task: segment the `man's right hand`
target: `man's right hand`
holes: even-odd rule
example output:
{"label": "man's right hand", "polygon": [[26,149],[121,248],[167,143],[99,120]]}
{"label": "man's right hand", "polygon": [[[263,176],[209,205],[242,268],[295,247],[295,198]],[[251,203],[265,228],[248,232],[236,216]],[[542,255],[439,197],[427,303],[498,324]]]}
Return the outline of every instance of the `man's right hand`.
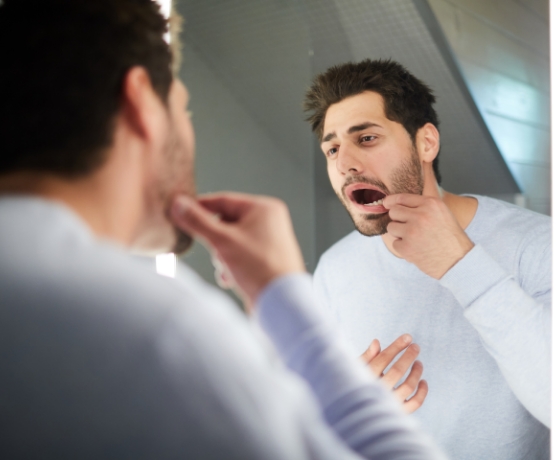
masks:
{"label": "man's right hand", "polygon": [[[394,389],[395,396],[403,403],[403,407],[407,413],[412,413],[422,406],[428,392],[427,382],[424,380],[420,380],[423,370],[423,366],[421,362],[416,360],[420,350],[418,345],[411,343],[412,339],[409,334],[404,334],[382,351],[378,340],[374,339],[367,350],[363,353],[361,357],[369,367],[373,373],[383,381],[389,388]],[[391,364],[396,356],[405,349],[406,350],[402,355],[390,368],[387,372],[383,372]],[[411,366],[411,370],[405,381],[395,388],[395,386],[407,372]]]}
{"label": "man's right hand", "polygon": [[235,289],[249,309],[266,285],[278,277],[286,274],[306,271],[301,252],[295,236],[286,204],[275,198],[228,192],[202,196],[195,200],[186,196],[176,196],[172,207],[171,216],[173,223],[189,234],[203,241],[222,265],[225,275],[225,282]]}

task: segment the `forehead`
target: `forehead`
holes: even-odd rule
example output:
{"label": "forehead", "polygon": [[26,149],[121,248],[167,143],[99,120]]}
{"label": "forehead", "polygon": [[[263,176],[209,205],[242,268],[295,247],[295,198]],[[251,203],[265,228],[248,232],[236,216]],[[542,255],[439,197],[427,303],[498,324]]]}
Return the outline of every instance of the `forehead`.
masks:
{"label": "forehead", "polygon": [[356,95],[348,97],[337,103],[331,105],[327,110],[324,121],[324,133],[341,130],[344,125],[350,126],[363,121],[376,122],[386,120],[383,98],[380,94],[371,91],[367,91]]}

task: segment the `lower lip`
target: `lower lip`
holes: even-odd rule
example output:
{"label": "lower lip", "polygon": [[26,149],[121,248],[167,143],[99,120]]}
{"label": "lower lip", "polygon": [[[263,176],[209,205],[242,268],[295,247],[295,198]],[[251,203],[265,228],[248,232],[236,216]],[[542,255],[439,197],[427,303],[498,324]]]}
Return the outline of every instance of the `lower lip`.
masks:
{"label": "lower lip", "polygon": [[370,206],[366,206],[352,201],[352,205],[357,209],[365,213],[373,213],[375,214],[386,213],[389,211],[381,205]]}

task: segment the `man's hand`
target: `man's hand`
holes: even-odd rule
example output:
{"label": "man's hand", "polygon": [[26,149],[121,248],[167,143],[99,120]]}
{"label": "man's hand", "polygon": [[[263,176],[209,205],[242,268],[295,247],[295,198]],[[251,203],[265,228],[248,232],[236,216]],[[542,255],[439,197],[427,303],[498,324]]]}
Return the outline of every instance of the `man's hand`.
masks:
{"label": "man's hand", "polygon": [[[407,413],[412,413],[422,406],[428,392],[427,382],[419,379],[423,372],[423,364],[419,361],[415,361],[420,351],[418,344],[411,344],[412,339],[410,335],[404,334],[382,351],[378,340],[374,339],[368,348],[361,357],[376,376],[380,377],[385,384],[390,388],[394,388],[394,395],[403,403],[403,407]],[[406,350],[402,355],[385,374],[384,371],[401,351]],[[405,381],[395,388],[396,383],[400,381],[411,366],[411,370]]]}
{"label": "man's hand", "polygon": [[171,213],[172,221],[184,231],[200,239],[207,245],[221,264],[222,281],[235,289],[248,308],[253,304],[264,287],[277,277],[293,272],[305,272],[304,262],[293,230],[287,206],[281,201],[274,198],[235,193],[219,193],[199,197],[197,201],[185,196],[177,196],[174,200]]}
{"label": "man's hand", "polygon": [[392,248],[406,260],[414,264],[422,271],[435,279],[439,279],[472,249],[474,245],[459,225],[453,214],[441,199],[427,196],[407,194],[388,195],[383,202],[383,206],[389,210],[389,215],[392,220],[387,227],[387,234],[395,238]]}

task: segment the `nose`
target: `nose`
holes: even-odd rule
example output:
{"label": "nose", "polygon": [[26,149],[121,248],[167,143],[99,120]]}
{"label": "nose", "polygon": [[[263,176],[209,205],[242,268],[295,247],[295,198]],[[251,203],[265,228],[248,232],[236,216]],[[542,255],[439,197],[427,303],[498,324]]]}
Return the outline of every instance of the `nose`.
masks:
{"label": "nose", "polygon": [[360,154],[355,146],[348,144],[339,147],[336,164],[337,170],[343,175],[357,175],[362,174],[364,169],[363,164],[360,157]]}

